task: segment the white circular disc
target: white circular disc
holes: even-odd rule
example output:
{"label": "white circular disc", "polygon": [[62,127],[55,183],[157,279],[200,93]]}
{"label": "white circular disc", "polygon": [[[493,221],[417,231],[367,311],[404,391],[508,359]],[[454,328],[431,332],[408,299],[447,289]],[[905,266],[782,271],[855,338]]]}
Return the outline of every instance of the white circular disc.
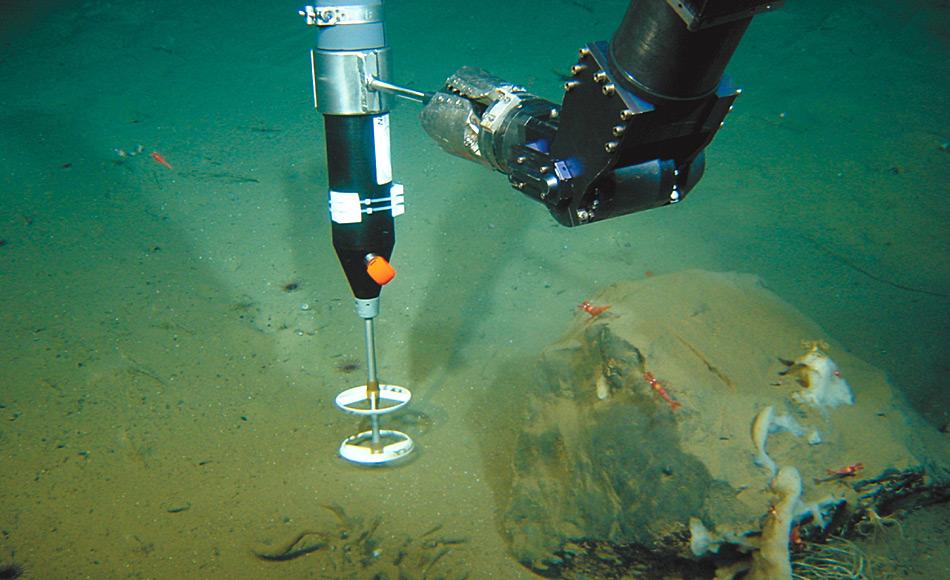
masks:
{"label": "white circular disc", "polygon": [[366,416],[390,413],[402,407],[410,401],[411,395],[409,390],[395,385],[379,384],[379,401],[380,407],[376,409],[357,407],[356,403],[364,403],[368,401],[366,394],[366,386],[362,385],[345,390],[338,395],[335,400],[336,405],[343,410],[353,414]]}
{"label": "white circular disc", "polygon": [[390,430],[379,430],[381,440],[390,439],[395,441],[384,445],[377,451],[371,447],[372,431],[365,431],[347,438],[342,442],[339,452],[342,457],[354,463],[369,465],[386,463],[407,455],[413,450],[414,444],[411,438],[402,432]]}

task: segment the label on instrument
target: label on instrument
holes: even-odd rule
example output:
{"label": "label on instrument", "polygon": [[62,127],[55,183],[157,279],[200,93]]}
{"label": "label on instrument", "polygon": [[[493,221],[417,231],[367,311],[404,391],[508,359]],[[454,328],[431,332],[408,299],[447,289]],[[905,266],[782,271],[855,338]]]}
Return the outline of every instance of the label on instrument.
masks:
{"label": "label on instrument", "polygon": [[392,181],[391,147],[390,138],[390,127],[389,114],[385,114],[378,117],[374,118],[373,123],[375,150],[376,170],[376,183],[380,185],[388,183]]}
{"label": "label on instrument", "polygon": [[362,205],[359,194],[354,192],[341,192],[329,190],[329,208],[332,221],[341,224],[357,223],[361,222],[362,216]]}

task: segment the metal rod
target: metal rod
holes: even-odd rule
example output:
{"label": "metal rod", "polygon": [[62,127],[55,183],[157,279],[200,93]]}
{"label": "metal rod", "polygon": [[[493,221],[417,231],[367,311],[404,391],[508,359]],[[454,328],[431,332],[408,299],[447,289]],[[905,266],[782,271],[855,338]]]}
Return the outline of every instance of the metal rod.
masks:
{"label": "metal rod", "polygon": [[374,318],[365,318],[365,339],[367,366],[367,371],[368,385],[377,382],[376,356],[374,330]]}
{"label": "metal rod", "polygon": [[[367,368],[367,393],[370,403],[370,408],[374,411],[378,409],[379,395],[376,362],[376,358],[374,328],[374,318],[365,318],[365,337]],[[371,414],[372,444],[373,449],[379,449],[380,438],[379,419],[377,414]]]}
{"label": "metal rod", "polygon": [[375,90],[388,92],[409,100],[420,103],[426,103],[431,99],[434,93],[430,92],[424,92],[396,85],[380,80],[376,78],[372,78],[369,83],[370,87]]}

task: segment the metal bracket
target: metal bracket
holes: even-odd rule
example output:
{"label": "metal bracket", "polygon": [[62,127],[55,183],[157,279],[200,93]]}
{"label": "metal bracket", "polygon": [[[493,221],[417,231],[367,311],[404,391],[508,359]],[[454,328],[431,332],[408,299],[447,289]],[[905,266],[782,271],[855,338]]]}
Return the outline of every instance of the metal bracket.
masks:
{"label": "metal bracket", "polygon": [[717,26],[729,22],[751,17],[762,12],[770,11],[782,6],[786,0],[738,0],[730,2],[711,2],[707,0],[666,0],[667,4],[677,13],[687,26],[688,30],[695,31]]}
{"label": "metal bracket", "polygon": [[388,47],[361,51],[323,50],[312,51],[313,80],[315,88],[315,103],[321,112],[327,114],[374,114],[388,111],[391,98],[389,93],[375,90],[371,86],[374,81],[388,79],[389,73]]}

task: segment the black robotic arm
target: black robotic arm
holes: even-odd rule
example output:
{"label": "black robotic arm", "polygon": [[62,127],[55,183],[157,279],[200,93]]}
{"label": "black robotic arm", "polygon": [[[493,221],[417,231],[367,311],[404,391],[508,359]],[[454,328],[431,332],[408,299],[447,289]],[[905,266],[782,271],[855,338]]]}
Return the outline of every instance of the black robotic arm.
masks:
{"label": "black robotic arm", "polygon": [[743,0],[712,2],[708,0],[631,0],[625,17],[609,42],[593,42],[580,50],[560,106],[529,93],[524,89],[476,68],[464,67],[448,78],[442,89],[430,97],[420,117],[424,128],[447,152],[483,163],[507,175],[512,187],[545,204],[560,224],[575,226],[678,202],[685,197],[703,174],[705,150],[740,91],[722,74],[754,14],[778,7],[783,1]]}

